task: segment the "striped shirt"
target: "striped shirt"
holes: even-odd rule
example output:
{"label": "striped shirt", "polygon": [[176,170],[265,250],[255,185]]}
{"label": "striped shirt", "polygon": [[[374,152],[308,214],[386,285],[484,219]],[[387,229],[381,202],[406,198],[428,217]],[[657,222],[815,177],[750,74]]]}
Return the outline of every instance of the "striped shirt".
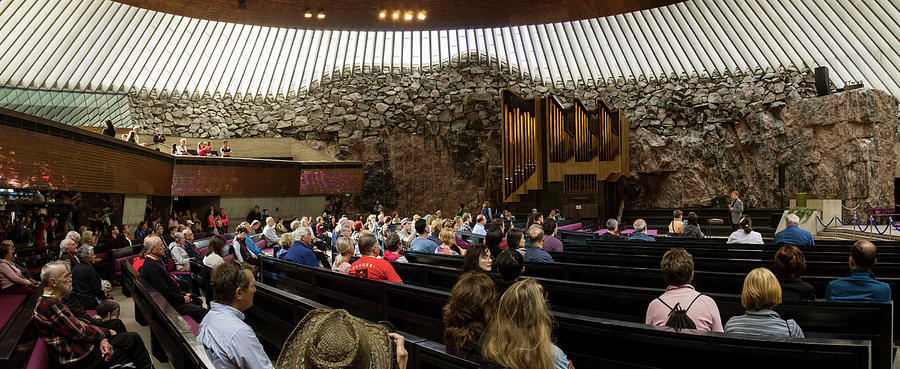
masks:
{"label": "striped shirt", "polygon": [[744,315],[735,316],[728,320],[725,326],[725,333],[766,339],[805,338],[802,330],[793,319],[785,320],[781,319],[777,312],[765,309],[757,311],[746,311]]}

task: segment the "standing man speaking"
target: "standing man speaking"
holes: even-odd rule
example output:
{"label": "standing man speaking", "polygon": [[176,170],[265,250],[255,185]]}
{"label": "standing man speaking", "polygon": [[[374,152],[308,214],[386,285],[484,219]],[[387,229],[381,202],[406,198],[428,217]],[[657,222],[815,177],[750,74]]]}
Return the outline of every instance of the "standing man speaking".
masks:
{"label": "standing man speaking", "polygon": [[742,201],[739,199],[737,191],[732,191],[731,194],[732,203],[729,207],[730,211],[732,227],[734,231],[740,228],[740,223],[742,219],[742,215],[744,208]]}

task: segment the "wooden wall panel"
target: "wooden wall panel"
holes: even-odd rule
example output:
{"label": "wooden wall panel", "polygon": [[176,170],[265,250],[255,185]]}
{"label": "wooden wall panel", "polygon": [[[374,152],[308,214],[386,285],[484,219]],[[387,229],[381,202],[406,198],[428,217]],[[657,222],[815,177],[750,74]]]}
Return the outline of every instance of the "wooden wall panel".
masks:
{"label": "wooden wall panel", "polygon": [[231,165],[224,164],[218,165],[197,165],[177,164],[174,169],[172,185],[172,195],[179,196],[280,196],[297,195],[300,187],[299,182],[298,169],[289,167],[275,168]]}
{"label": "wooden wall panel", "polygon": [[43,190],[63,190],[89,192],[166,196],[170,193],[173,163],[160,160],[150,155],[131,154],[81,141],[0,124],[0,186],[16,188],[35,188]]}
{"label": "wooden wall panel", "polygon": [[300,172],[300,195],[320,195],[348,193],[359,193],[361,189],[362,181],[364,173],[362,167],[358,168],[318,168],[302,169]]}

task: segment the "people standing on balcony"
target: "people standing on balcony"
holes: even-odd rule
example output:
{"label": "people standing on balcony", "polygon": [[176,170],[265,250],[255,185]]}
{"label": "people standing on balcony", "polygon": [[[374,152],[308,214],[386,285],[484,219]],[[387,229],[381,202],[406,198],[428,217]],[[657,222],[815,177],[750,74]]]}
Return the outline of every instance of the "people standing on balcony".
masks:
{"label": "people standing on balcony", "polygon": [[186,146],[186,139],[183,138],[179,140],[179,143],[177,147],[176,145],[176,155],[182,156],[185,155],[190,155],[190,154]]}
{"label": "people standing on balcony", "polygon": [[231,157],[231,155],[232,149],[228,146],[228,142],[229,141],[225,140],[222,146],[219,150],[221,156],[224,157]]}
{"label": "people standing on balcony", "polygon": [[114,125],[113,124],[110,120],[106,120],[105,125],[106,123],[106,127],[100,132],[104,135],[106,135],[114,138],[116,134]]}

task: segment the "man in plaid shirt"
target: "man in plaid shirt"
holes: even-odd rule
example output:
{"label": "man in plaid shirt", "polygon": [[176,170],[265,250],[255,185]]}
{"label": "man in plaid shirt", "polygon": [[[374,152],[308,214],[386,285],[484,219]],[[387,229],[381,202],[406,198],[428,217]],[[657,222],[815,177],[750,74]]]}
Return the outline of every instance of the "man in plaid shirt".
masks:
{"label": "man in plaid shirt", "polygon": [[41,269],[41,280],[44,287],[43,294],[39,299],[33,315],[38,329],[38,334],[45,342],[52,356],[64,367],[92,368],[97,367],[114,367],[131,362],[136,368],[152,368],[151,360],[142,340],[136,332],[117,333],[116,331],[85,324],[77,319],[59,298],[72,290],[72,274],[64,261],[55,261],[47,264]]}

